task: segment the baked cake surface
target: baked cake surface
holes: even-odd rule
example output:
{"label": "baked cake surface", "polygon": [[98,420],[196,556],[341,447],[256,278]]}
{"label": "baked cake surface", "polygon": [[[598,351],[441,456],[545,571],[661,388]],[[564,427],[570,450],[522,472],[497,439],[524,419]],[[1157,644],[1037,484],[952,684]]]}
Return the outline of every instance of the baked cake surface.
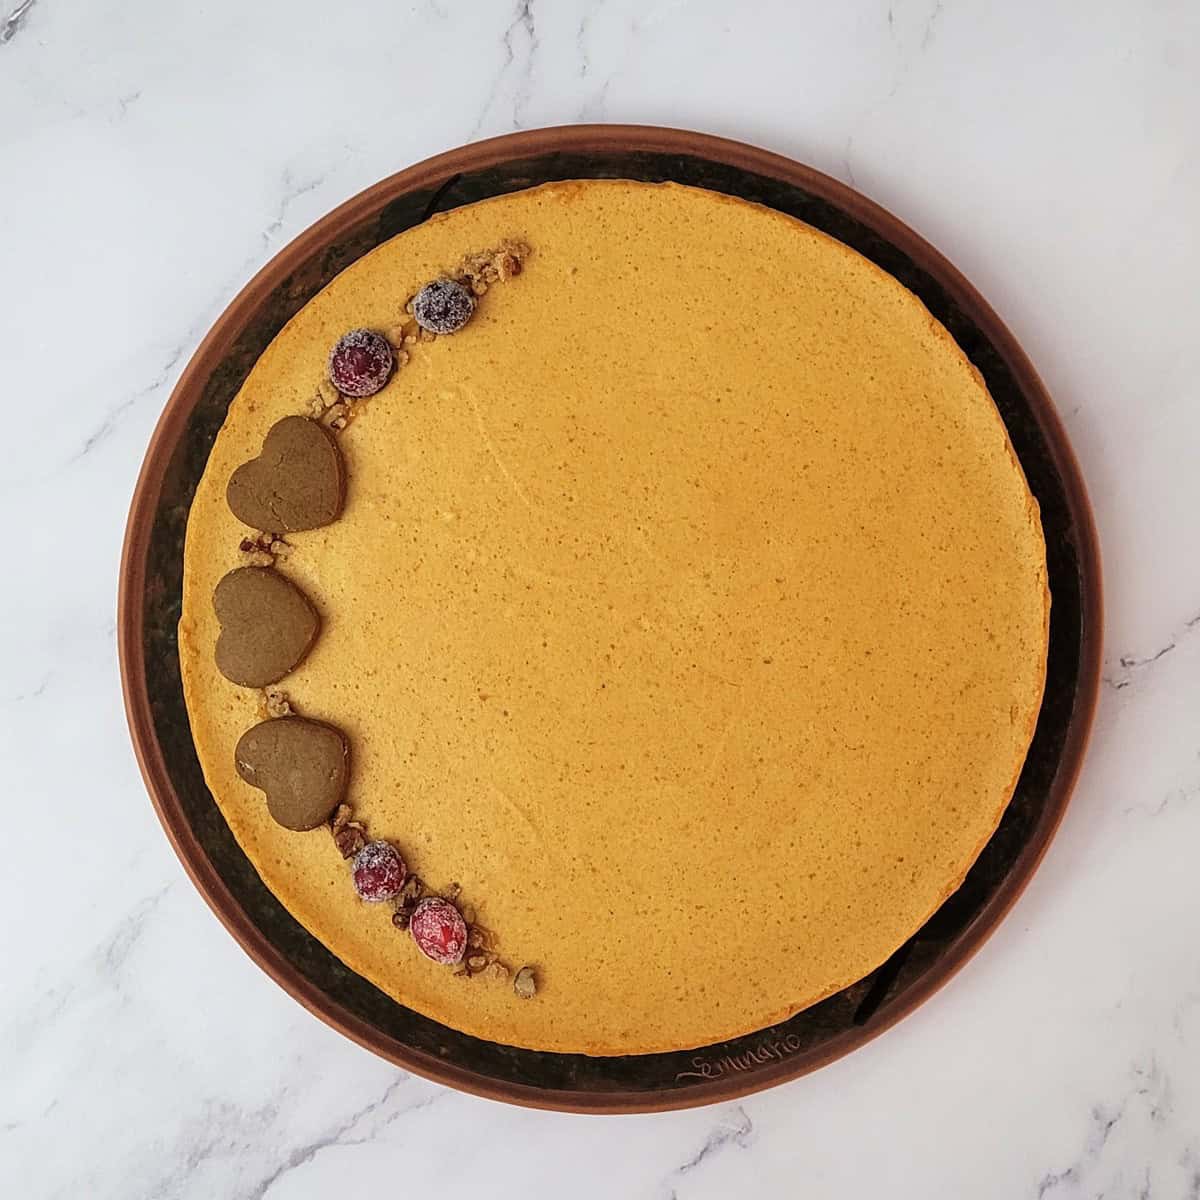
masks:
{"label": "baked cake surface", "polygon": [[[480,1038],[541,1049],[606,1054],[691,1048],[769,1025],[860,978],[884,961],[961,882],[1008,802],[1032,735],[1044,684],[1049,597],[1039,512],[984,383],[945,330],[904,287],[847,247],[785,215],[695,188],[614,181],[551,184],[445,213],[391,240],[348,268],[290,322],[263,355],[232,404],[193,502],[187,534],[180,648],[187,705],[204,775],[234,834],[274,894],[334,954],[403,1004]],[[323,626],[311,654],[280,685],[302,715],[337,724],[351,744],[350,805],[435,890],[456,882],[509,963],[537,966],[538,995],[523,1000],[502,980],[463,977],[421,956],[385,907],[360,901],[329,832],[282,829],[234,767],[234,745],[262,716],[262,693],[232,684],[216,670],[213,592],[249,532],[226,507],[226,483],[280,418],[307,411],[331,347],[347,329],[394,327],[413,293],[470,253],[515,237],[532,248],[521,277],[489,290],[462,332],[409,346],[411,358],[337,436],[346,467],[345,512],[329,526],[292,535],[279,570],[311,597]]]}

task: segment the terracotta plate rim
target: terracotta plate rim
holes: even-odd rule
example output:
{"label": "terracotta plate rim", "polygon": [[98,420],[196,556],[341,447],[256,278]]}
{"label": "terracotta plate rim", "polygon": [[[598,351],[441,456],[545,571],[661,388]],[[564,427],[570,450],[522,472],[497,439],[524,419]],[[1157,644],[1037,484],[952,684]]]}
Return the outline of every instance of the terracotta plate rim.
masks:
{"label": "terracotta plate rim", "polygon": [[[124,703],[137,761],[160,821],[187,874],[218,918],[259,967],[318,1018],[365,1048],[412,1073],[478,1096],[546,1110],[623,1113],[673,1110],[734,1099],[803,1075],[870,1041],[921,1004],[952,977],[989,937],[1025,888],[1057,830],[1079,773],[1098,698],[1102,652],[1102,609],[1100,555],[1093,516],[1080,470],[1056,410],[1033,366],[1010,331],[965,277],[941,254],[897,218],[850,187],[806,165],[752,145],[697,132],[641,125],[577,125],[525,131],[467,145],[425,160],[388,177],[340,205],[275,255],[245,286],[212,326],[179,378],[154,431],[133,494],[121,560],[118,605],[118,646]],[[540,1088],[478,1074],[398,1042],[332,999],[290,964],[243,910],[201,847],[172,784],[152,717],[142,636],[148,547],[168,462],[210,375],[234,339],[292,267],[402,194],[433,186],[461,173],[553,152],[584,154],[616,151],[687,155],[784,181],[822,198],[887,239],[937,281],[989,339],[1015,377],[1048,445],[1077,533],[1082,627],[1077,695],[1045,812],[994,895],[955,945],[874,1022],[848,1030],[810,1050],[746,1074],[730,1073],[679,1092],[590,1091]]]}

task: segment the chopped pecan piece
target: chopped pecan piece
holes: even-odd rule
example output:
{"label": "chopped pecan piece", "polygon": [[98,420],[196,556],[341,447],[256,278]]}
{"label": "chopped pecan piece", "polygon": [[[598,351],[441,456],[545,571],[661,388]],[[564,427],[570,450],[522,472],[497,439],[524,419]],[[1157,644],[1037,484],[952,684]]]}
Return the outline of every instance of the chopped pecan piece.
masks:
{"label": "chopped pecan piece", "polygon": [[338,850],[345,859],[353,858],[363,849],[367,841],[365,830],[362,823],[352,820],[352,810],[347,804],[340,804],[330,822],[333,839]]}
{"label": "chopped pecan piece", "polygon": [[517,996],[523,999],[531,999],[537,994],[537,983],[534,969],[530,966],[524,966],[517,973],[514,979],[514,990]]}

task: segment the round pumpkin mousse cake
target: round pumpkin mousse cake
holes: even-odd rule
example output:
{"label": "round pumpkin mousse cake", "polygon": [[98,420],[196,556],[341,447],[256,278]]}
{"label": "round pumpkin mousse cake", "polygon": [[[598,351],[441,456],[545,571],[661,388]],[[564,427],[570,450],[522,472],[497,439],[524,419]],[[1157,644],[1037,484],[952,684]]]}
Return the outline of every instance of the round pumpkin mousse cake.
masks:
{"label": "round pumpkin mousse cake", "polygon": [[333,954],[400,1003],[475,1037],[533,1049],[607,1055],[694,1048],[771,1025],[863,977],[887,959],[959,885],[1008,805],[1033,733],[1045,681],[1049,596],[1039,511],[982,377],[914,295],[858,253],[793,218],[737,199],[685,186],[598,180],[549,184],[440,214],[384,243],[342,272],[286,325],[253,368],[229,409],[189,512],[179,646],[193,737],[211,792],[245,853],[282,904]]}

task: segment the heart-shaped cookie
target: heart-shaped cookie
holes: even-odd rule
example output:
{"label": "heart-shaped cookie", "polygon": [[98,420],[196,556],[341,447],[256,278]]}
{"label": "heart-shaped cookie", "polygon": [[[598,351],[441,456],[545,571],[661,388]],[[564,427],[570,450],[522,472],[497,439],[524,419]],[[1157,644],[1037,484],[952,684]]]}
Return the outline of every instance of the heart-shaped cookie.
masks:
{"label": "heart-shaped cookie", "polygon": [[341,514],[345,492],[345,473],[341,453],[332,434],[317,422],[303,416],[289,416],[276,423],[267,433],[260,456],[243,464],[233,473],[227,486],[227,503],[236,518],[254,529],[277,534],[316,528],[331,523]]}
{"label": "heart-shaped cookie", "polygon": [[247,782],[265,793],[268,810],[275,821],[287,829],[301,831],[313,829],[327,820],[345,797],[349,771],[347,742],[341,732],[328,724],[295,716],[289,716],[265,721],[253,727],[240,738],[235,751],[235,765],[239,775]]}
{"label": "heart-shaped cookie", "polygon": [[302,591],[271,567],[243,567],[232,571],[221,579],[213,594],[214,610],[222,628],[215,649],[216,665],[225,677],[242,686],[264,687],[283,678],[303,660],[315,641],[321,621],[314,607]]}

